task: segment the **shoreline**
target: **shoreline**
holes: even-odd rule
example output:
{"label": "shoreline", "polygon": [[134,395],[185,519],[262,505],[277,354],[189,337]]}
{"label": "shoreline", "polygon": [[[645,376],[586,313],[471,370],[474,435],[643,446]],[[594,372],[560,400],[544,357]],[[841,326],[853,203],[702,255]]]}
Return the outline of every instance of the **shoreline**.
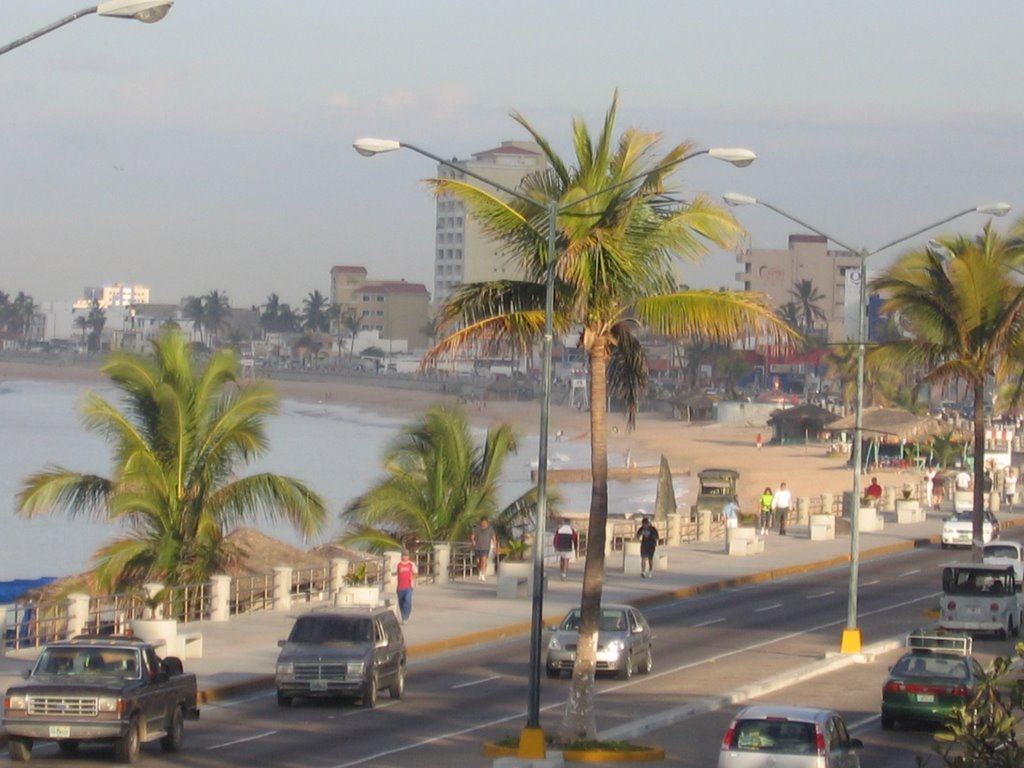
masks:
{"label": "shoreline", "polygon": [[[664,454],[674,476],[695,475],[706,468],[731,468],[739,472],[739,502],[745,512],[756,510],[756,501],[764,487],[776,488],[785,481],[795,496],[812,496],[824,493],[841,494],[852,487],[852,470],[843,459],[826,456],[826,446],[821,444],[756,446],[756,435],[771,435],[765,425],[748,424],[690,423],[674,420],[664,414],[643,412],[637,415],[636,431],[628,434],[623,413],[608,413],[608,455],[629,457],[631,464],[642,467],[657,465]],[[539,401],[480,401],[464,404],[454,395],[430,390],[388,386],[384,376],[354,380],[322,374],[303,379],[265,378],[282,399],[310,403],[330,402],[404,420],[413,419],[431,405],[462,406],[473,425],[482,429],[499,422],[510,422],[522,436],[536,436],[539,432]],[[0,384],[6,379],[60,381],[85,384],[106,382],[94,365],[0,359]],[[562,432],[562,440],[587,440],[589,433],[589,413],[553,401],[550,416],[550,446],[557,445],[557,433]],[[884,486],[921,480],[916,470],[879,470],[876,474]],[[690,482],[679,500],[681,510],[688,509],[695,499],[697,482]]]}

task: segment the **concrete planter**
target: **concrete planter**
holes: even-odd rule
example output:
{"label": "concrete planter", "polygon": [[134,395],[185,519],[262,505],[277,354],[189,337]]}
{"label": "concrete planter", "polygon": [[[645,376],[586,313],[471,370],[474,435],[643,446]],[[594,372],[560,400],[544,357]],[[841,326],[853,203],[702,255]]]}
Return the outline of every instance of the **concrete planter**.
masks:
{"label": "concrete planter", "polygon": [[916,499],[897,499],[895,503],[896,519],[897,524],[909,524],[925,521],[925,515],[924,511],[921,507],[920,501]]}
{"label": "concrete planter", "polygon": [[835,539],[836,533],[836,520],[834,515],[828,514],[810,514],[809,533],[810,540],[831,540]]}

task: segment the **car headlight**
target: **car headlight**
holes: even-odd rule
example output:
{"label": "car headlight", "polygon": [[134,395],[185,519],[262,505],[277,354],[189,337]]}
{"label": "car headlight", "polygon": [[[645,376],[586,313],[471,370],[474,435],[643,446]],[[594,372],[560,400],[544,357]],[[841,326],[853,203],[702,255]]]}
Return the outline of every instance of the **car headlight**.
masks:
{"label": "car headlight", "polygon": [[101,697],[97,699],[97,711],[103,713],[118,713],[121,709],[121,699],[117,697]]}
{"label": "car headlight", "polygon": [[606,649],[607,652],[613,653],[617,654],[621,652],[625,649],[625,643],[621,640],[612,640],[607,644]]}
{"label": "car headlight", "polygon": [[27,710],[27,696],[23,694],[16,694],[5,697],[4,706],[5,711],[20,710]]}
{"label": "car headlight", "polygon": [[278,675],[292,675],[294,672],[294,664],[291,662],[278,662],[276,667],[276,671]]}
{"label": "car headlight", "polygon": [[562,649],[562,644],[561,644],[557,635],[553,635],[549,641],[548,645],[548,649],[553,651],[557,651]]}
{"label": "car headlight", "polygon": [[353,662],[349,663],[347,668],[349,674],[356,675],[362,675],[366,668],[366,663],[361,661],[359,662]]}

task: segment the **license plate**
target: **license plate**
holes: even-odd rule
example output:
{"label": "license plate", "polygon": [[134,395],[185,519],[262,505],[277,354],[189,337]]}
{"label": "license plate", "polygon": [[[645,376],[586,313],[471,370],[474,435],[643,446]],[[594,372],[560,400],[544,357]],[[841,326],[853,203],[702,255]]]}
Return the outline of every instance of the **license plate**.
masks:
{"label": "license plate", "polygon": [[51,725],[49,728],[49,736],[52,738],[69,738],[71,734],[70,726],[61,726]]}
{"label": "license plate", "polygon": [[935,699],[934,694],[917,694],[916,699],[919,703],[934,703]]}
{"label": "license plate", "polygon": [[319,692],[324,692],[328,690],[328,685],[326,681],[318,680],[316,681],[311,681],[309,685],[310,691]]}

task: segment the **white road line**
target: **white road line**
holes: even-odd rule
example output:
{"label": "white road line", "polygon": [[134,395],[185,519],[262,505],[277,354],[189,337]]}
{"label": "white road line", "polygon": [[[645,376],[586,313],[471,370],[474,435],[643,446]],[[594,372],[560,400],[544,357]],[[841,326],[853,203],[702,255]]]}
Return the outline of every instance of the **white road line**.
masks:
{"label": "white road line", "polygon": [[451,686],[452,691],[453,690],[470,687],[476,685],[499,679],[501,678],[501,675],[494,675],[489,677],[456,685]]}
{"label": "white road line", "polygon": [[899,574],[897,578],[902,578],[920,573],[921,573],[921,569],[917,569],[909,571]]}
{"label": "white road line", "polygon": [[872,580],[874,581],[860,582],[860,586],[863,587],[876,585],[882,582],[879,581],[881,580]]}
{"label": "white road line", "polygon": [[723,617],[703,622],[692,625],[693,628],[698,628],[724,622],[727,620]]}
{"label": "white road line", "polygon": [[836,594],[834,590],[824,592],[811,595],[808,595],[806,599],[810,600],[814,599],[818,599],[830,596]]}
{"label": "white road line", "polygon": [[215,750],[261,739],[278,733],[278,730],[273,730],[251,736],[207,747],[206,750]]}
{"label": "white road line", "polygon": [[777,609],[783,606],[782,602],[770,605],[764,606],[760,608],[755,609],[755,612],[763,612]]}

